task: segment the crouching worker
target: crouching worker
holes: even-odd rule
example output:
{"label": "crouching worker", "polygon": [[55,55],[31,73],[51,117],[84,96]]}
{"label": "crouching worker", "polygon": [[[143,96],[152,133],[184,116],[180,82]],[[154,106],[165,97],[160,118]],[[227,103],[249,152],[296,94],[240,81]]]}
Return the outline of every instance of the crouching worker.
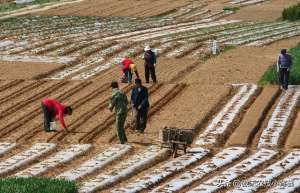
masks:
{"label": "crouching worker", "polygon": [[119,89],[118,84],[115,80],[111,83],[112,93],[112,97],[109,106],[110,111],[114,111],[112,110],[115,109],[116,119],[116,126],[119,139],[121,144],[123,144],[128,141],[125,133],[125,129],[124,127],[127,115],[128,109],[127,107],[128,103],[127,96]]}
{"label": "crouching worker", "polygon": [[131,104],[134,112],[135,118],[136,127],[135,130],[143,134],[146,127],[148,110],[149,106],[148,95],[148,89],[142,85],[142,83],[141,79],[137,79],[135,80],[135,84],[136,86],[132,89],[131,98]]}
{"label": "crouching worker", "polygon": [[44,130],[47,132],[54,131],[56,130],[51,130],[51,122],[55,122],[55,118],[59,120],[61,124],[62,127],[68,131],[64,121],[64,116],[67,115],[72,115],[72,108],[69,106],[65,106],[53,99],[49,99],[47,98],[42,101],[42,104],[41,104],[44,115]]}
{"label": "crouching worker", "polygon": [[121,62],[120,65],[122,69],[123,74],[122,81],[124,83],[131,83],[132,79],[132,72],[130,68],[130,65],[134,64],[133,63],[133,62],[130,58],[126,56]]}

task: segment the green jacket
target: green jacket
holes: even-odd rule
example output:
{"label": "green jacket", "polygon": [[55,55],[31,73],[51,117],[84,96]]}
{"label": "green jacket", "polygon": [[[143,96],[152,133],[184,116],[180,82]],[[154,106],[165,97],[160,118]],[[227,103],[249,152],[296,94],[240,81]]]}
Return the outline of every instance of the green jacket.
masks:
{"label": "green jacket", "polygon": [[116,114],[118,115],[127,113],[128,109],[127,107],[128,103],[128,100],[126,95],[120,90],[116,88],[112,90],[112,97],[109,106],[110,109],[115,109]]}

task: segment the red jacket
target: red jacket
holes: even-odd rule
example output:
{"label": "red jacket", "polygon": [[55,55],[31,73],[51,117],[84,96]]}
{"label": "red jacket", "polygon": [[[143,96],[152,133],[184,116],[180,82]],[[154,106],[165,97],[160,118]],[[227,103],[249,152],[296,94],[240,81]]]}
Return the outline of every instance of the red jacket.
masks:
{"label": "red jacket", "polygon": [[50,109],[54,110],[56,118],[57,119],[59,120],[63,128],[67,128],[66,127],[64,120],[64,114],[65,106],[60,103],[57,101],[53,99],[49,99],[47,98],[42,101],[42,103],[49,109]]}
{"label": "red jacket", "polygon": [[123,69],[122,69],[124,73],[126,70],[130,70],[130,64],[133,64],[133,61],[131,59],[127,58],[125,58],[122,62],[123,66]]}

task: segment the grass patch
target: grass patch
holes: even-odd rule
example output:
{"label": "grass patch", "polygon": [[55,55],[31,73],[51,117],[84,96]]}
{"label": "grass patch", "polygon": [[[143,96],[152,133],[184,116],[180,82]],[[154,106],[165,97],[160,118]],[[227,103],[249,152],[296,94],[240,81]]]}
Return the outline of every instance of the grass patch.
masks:
{"label": "grass patch", "polygon": [[[11,2],[9,2],[0,4],[0,12],[6,12],[15,10],[26,7],[28,5],[21,4],[17,4],[13,1]],[[33,5],[39,4],[43,4],[51,2],[56,2],[61,0],[34,0],[31,4],[27,4],[30,5],[35,4]]]}
{"label": "grass patch", "polygon": [[34,0],[32,4],[43,4],[47,3],[61,1],[59,0]]}
{"label": "grass patch", "polygon": [[78,191],[76,184],[73,182],[68,181],[64,180],[53,179],[41,178],[9,178],[5,179],[0,179],[0,192],[3,193],[77,193]]}
{"label": "grass patch", "polygon": [[15,10],[25,7],[25,5],[15,4],[17,3],[11,2],[7,2],[9,3],[4,3],[0,4],[0,12],[6,12]]}
{"label": "grass patch", "polygon": [[223,52],[225,52],[233,49],[237,47],[234,45],[225,45],[223,49]]}
{"label": "grass patch", "polygon": [[282,19],[285,20],[293,21],[300,20],[300,3],[298,3],[298,4],[284,9],[282,13]]}
{"label": "grass patch", "polygon": [[[296,47],[292,48],[289,53],[293,56],[293,65],[290,74],[289,80],[289,84],[298,85],[300,84],[300,72],[299,74],[300,68],[300,42]],[[273,65],[266,71],[259,82],[259,84],[263,85],[270,84],[279,84],[277,72],[276,65]]]}
{"label": "grass patch", "polygon": [[231,11],[235,13],[236,12],[241,8],[237,7],[224,7],[223,10],[226,11]]}

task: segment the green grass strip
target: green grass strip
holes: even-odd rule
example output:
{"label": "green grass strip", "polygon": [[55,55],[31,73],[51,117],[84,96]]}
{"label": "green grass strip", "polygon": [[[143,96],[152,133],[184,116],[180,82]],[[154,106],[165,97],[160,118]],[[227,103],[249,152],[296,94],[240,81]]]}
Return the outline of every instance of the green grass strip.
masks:
{"label": "green grass strip", "polygon": [[61,1],[59,0],[34,0],[32,3],[28,4],[16,4],[14,1],[0,4],[0,12],[6,12],[15,10],[23,8],[27,6],[28,5],[44,4],[47,3]]}
{"label": "green grass strip", "polygon": [[9,178],[5,179],[0,179],[0,192],[3,193],[77,193],[78,189],[75,183],[70,181],[54,179],[42,178]]}
{"label": "green grass strip", "polygon": [[7,2],[9,3],[4,3],[0,4],[0,12],[6,12],[16,10],[22,8],[23,8],[26,6],[24,5],[17,4],[13,2]]}
{"label": "green grass strip", "polygon": [[[300,83],[300,43],[297,43],[299,44],[295,47],[291,49],[289,53],[293,56],[293,65],[290,74],[289,80],[289,84],[295,85],[299,85]],[[263,85],[270,84],[278,84],[278,76],[276,68],[276,65],[273,65],[266,71],[262,77],[259,82],[259,84]],[[278,51],[278,55],[273,57],[277,59],[279,55],[279,52]]]}

